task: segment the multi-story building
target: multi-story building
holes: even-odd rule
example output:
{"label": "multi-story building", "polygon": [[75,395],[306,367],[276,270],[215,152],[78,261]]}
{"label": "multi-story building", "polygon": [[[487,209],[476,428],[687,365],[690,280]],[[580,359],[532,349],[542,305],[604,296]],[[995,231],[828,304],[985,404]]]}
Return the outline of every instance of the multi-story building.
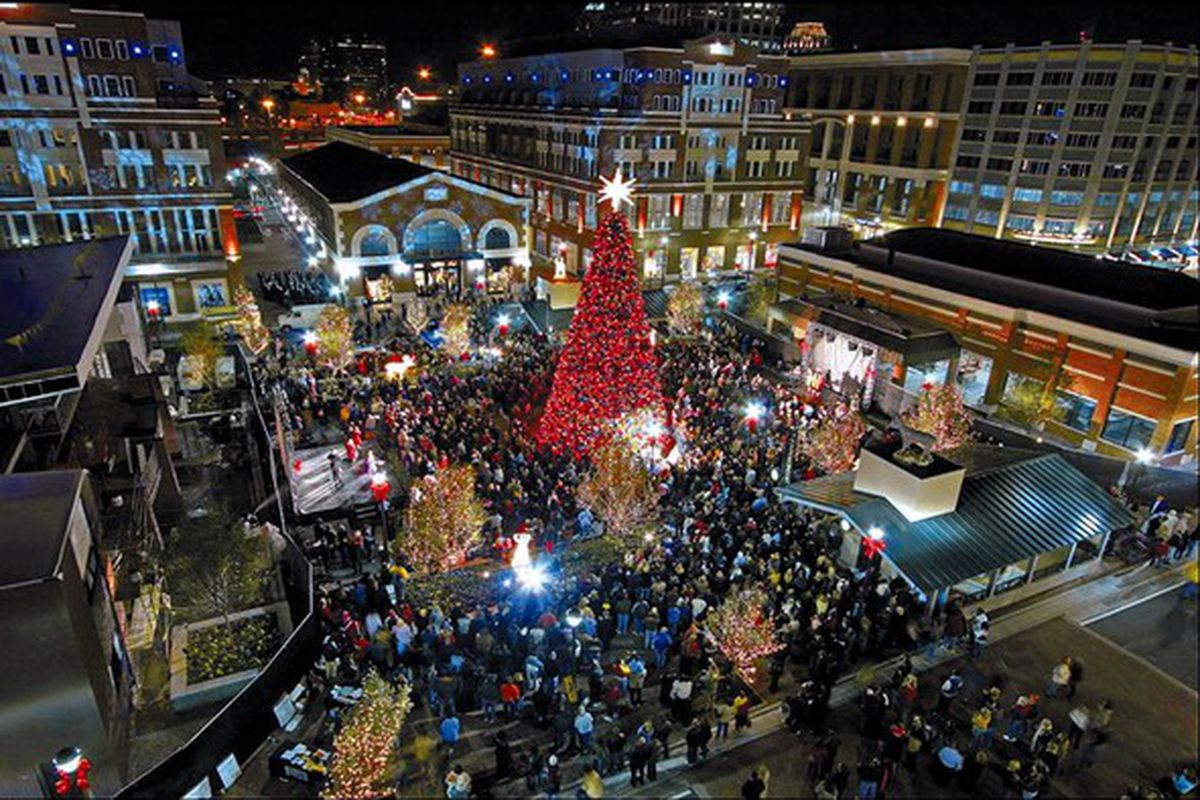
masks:
{"label": "multi-story building", "polygon": [[745,270],[773,266],[779,242],[796,238],[801,212],[800,182],[808,149],[809,124],[786,116],[782,108],[787,85],[786,60],[715,34],[677,48],[598,49],[460,64],[458,102],[451,110],[451,172],[533,200],[533,246],[540,269],[561,259],[566,269],[578,273],[588,267],[597,220],[598,177],[618,170],[638,180],[634,207],[628,208],[645,279],[692,278],[700,271]]}
{"label": "multi-story building", "polygon": [[831,49],[833,45],[832,38],[826,30],[824,23],[817,21],[800,21],[795,23],[783,44],[784,53],[790,56],[802,55]]}
{"label": "multi-story building", "polygon": [[[319,77],[325,100],[346,104],[353,103],[357,105],[387,105],[390,99],[387,91],[389,87],[386,45],[380,40],[369,37],[346,34],[328,38],[320,43]],[[311,70],[315,65],[311,56],[312,48],[310,44],[302,58],[302,64]]]}
{"label": "multi-story building", "polygon": [[406,123],[402,125],[386,126],[344,126],[325,128],[325,140],[330,142],[339,141],[361,147],[395,158],[402,158],[434,169],[445,169],[448,165],[449,135],[444,129],[415,123]]}
{"label": "multi-story building", "polygon": [[0,8],[0,216],[0,248],[82,240],[109,234],[130,234],[135,252],[127,275],[155,294],[169,293],[172,305],[159,309],[171,322],[232,309],[228,270],[241,258],[232,216],[232,197],[226,187],[218,107],[187,69],[179,24],[129,12],[80,10],[64,5],[6,4]]}
{"label": "multi-story building", "polygon": [[1132,40],[1124,44],[1084,43],[974,50],[949,198],[941,221],[946,227],[984,235],[1072,247],[1083,251],[1102,252],[1186,242],[1197,238],[1197,46],[1148,45]]}
{"label": "multi-story building", "polygon": [[716,33],[727,34],[746,44],[771,53],[782,52],[788,4],[780,2],[628,2],[619,0],[615,2],[588,2],[577,26],[584,32],[604,31],[616,27],[632,26],[674,28],[687,37]]}
{"label": "multi-story building", "polygon": [[128,779],[129,750],[128,741],[133,692],[132,663],[109,583],[108,560],[101,550],[104,533],[86,471],[64,470],[0,476],[0,499],[6,520],[0,528],[0,541],[7,555],[0,570],[0,632],[4,637],[3,669],[6,679],[0,683],[0,733],[7,754],[0,768],[0,789],[6,797],[55,797],[52,757],[64,747],[78,747],[93,765],[88,776],[96,796],[113,796]]}
{"label": "multi-story building", "polygon": [[1043,429],[1038,433],[1080,448],[1119,458],[1195,463],[1197,452],[1197,343],[1200,339],[1200,320],[1195,279],[1167,270],[947,230],[911,228],[853,244],[789,245],[781,248],[779,274],[781,301],[772,308],[772,329],[800,343],[809,372],[862,403],[892,414],[910,406],[925,384],[957,383],[968,407]]}
{"label": "multi-story building", "polygon": [[848,225],[862,236],[909,225],[935,224],[940,217],[960,125],[960,113],[971,53],[967,50],[941,48],[923,50],[810,54],[791,59],[787,112],[811,121],[813,131],[804,180],[807,203],[805,225]]}

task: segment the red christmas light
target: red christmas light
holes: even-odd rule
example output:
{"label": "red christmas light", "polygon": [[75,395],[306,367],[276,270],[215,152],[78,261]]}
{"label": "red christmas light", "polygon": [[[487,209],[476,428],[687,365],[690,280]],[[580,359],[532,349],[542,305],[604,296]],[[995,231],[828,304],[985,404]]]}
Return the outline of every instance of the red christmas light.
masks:
{"label": "red christmas light", "polygon": [[634,256],[626,215],[611,212],[603,218],[596,235],[594,260],[584,279],[579,300],[568,333],[567,342],[556,367],[551,395],[538,429],[538,439],[543,445],[562,447],[578,454],[590,451],[607,439],[615,422],[633,412],[647,410],[656,415],[661,414],[662,396]]}

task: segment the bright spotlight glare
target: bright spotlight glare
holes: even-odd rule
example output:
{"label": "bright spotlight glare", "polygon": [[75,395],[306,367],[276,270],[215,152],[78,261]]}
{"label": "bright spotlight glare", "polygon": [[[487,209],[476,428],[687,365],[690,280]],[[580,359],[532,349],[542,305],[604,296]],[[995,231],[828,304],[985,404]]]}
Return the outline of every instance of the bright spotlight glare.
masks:
{"label": "bright spotlight glare", "polygon": [[744,412],[746,419],[758,421],[765,415],[765,408],[759,401],[752,401],[747,404]]}
{"label": "bright spotlight glare", "polygon": [[537,566],[529,566],[518,571],[517,580],[519,586],[532,592],[539,592],[543,590],[547,584],[549,579],[544,570]]}
{"label": "bright spotlight glare", "polygon": [[1154,454],[1153,451],[1146,447],[1141,447],[1136,453],[1136,461],[1140,464],[1148,464],[1152,462],[1154,458]]}
{"label": "bright spotlight glare", "polygon": [[883,539],[885,534],[882,528],[878,526],[871,526],[867,532],[868,537],[877,541]]}

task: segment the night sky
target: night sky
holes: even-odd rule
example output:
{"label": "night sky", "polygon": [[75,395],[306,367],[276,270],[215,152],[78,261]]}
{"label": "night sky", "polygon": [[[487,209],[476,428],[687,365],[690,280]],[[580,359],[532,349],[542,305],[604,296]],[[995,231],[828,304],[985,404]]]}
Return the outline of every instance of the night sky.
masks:
{"label": "night sky", "polygon": [[[203,78],[232,74],[293,76],[299,47],[316,33],[365,32],[382,37],[388,45],[390,70],[396,83],[411,82],[416,67],[427,63],[444,75],[452,75],[455,63],[473,58],[480,41],[503,43],[521,37],[548,35],[571,30],[582,2],[454,2],[450,0],[405,0],[401,2],[262,2],[255,0],[200,2],[94,2],[91,6],[142,10],[153,16],[181,19],[191,69]],[[1053,0],[1037,3],[1005,2],[842,2],[789,3],[791,18],[824,20],[839,50],[955,45],[1056,42],[1074,41],[1086,20],[1094,23],[1096,41],[1121,41],[1136,37],[1148,42],[1198,42],[1200,19],[1192,3],[1077,2]]]}

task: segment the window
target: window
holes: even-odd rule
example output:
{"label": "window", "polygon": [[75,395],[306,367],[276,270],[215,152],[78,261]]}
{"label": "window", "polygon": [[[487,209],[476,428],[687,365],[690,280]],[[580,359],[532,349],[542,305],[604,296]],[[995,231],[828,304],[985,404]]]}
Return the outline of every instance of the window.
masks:
{"label": "window", "polygon": [[1021,187],[1016,187],[1013,192],[1013,199],[1019,202],[1040,203],[1044,192],[1040,189]]}
{"label": "window", "polygon": [[1054,401],[1057,421],[1066,426],[1079,431],[1088,432],[1097,403],[1098,402],[1090,398],[1080,395],[1063,391],[1057,391]]}
{"label": "window", "polygon": [[1035,228],[1035,220],[1033,217],[1014,215],[1010,214],[1006,219],[1005,228],[1009,230],[1024,232],[1032,232]]}
{"label": "window", "polygon": [[761,213],[763,200],[763,196],[761,192],[747,192],[742,194],[741,225],[744,227],[753,227],[759,224],[761,220]]}
{"label": "window", "polygon": [[96,48],[97,56],[101,59],[113,59],[113,48],[111,40],[102,38],[96,40]]}
{"label": "window", "polygon": [[[992,141],[998,144],[1017,144],[1020,140],[1020,130],[1000,129],[993,132]],[[1057,133],[1053,136],[1057,139]]]}
{"label": "window", "polygon": [[1147,104],[1132,103],[1127,103],[1122,106],[1120,117],[1123,119],[1141,119],[1145,116]]}
{"label": "window", "polygon": [[699,229],[703,227],[703,220],[704,196],[701,194],[694,193],[688,194],[684,197],[683,217],[683,225],[684,229]]}
{"label": "window", "polygon": [[1155,74],[1146,72],[1136,72],[1131,74],[1128,85],[1132,88],[1149,88],[1153,86],[1155,81]]}
{"label": "window", "polygon": [[1013,159],[1009,158],[988,158],[986,168],[992,171],[1007,172],[1011,170],[1013,165]]}
{"label": "window", "polygon": [[967,114],[990,114],[993,105],[992,101],[972,101],[968,103]]}
{"label": "window", "polygon": [[1148,446],[1156,426],[1155,422],[1113,406],[1110,411],[1100,437],[1106,441],[1129,450],[1135,451]]}
{"label": "window", "polygon": [[956,166],[963,168],[974,168],[978,167],[981,161],[979,156],[961,154],[956,157]]}
{"label": "window", "polygon": [[115,41],[115,47],[117,58],[123,61],[129,59],[129,54],[127,42],[124,39]]}
{"label": "window", "polygon": [[1112,149],[1126,149],[1130,150],[1135,148],[1137,144],[1137,136],[1133,135],[1113,135],[1111,143]]}
{"label": "window", "polygon": [[992,199],[1002,199],[1005,193],[1004,186],[1000,184],[994,184],[986,183],[980,185],[979,193],[981,196]]}
{"label": "window", "polygon": [[44,75],[34,75],[34,85],[36,93],[40,95],[46,95],[50,94],[50,89],[48,77]]}
{"label": "window", "polygon": [[968,210],[966,207],[950,204],[945,207],[944,218],[950,220],[964,221],[968,219]]}
{"label": "window", "polygon": [[1119,195],[1114,193],[1104,193],[1096,195],[1095,204],[1098,207],[1112,207],[1117,205],[1119,199]]}
{"label": "window", "polygon": [[949,190],[951,194],[971,194],[973,191],[974,184],[966,181],[952,181],[950,184]]}
{"label": "window", "polygon": [[166,63],[169,59],[169,53],[168,48],[164,45],[154,45],[152,49],[152,58],[157,63]]}
{"label": "window", "polygon": [[975,215],[975,221],[978,223],[995,227],[999,220],[999,214],[995,211],[983,209],[978,209]]}
{"label": "window", "polygon": [[95,97],[103,96],[103,87],[100,76],[94,75],[88,75],[87,79],[88,95]]}
{"label": "window", "polygon": [[1075,116],[1082,118],[1097,118],[1106,116],[1109,108],[1109,104],[1102,102],[1081,102],[1075,104]]}
{"label": "window", "polygon": [[972,142],[984,142],[986,139],[986,130],[977,128],[968,128],[963,130],[962,137],[963,141]]}
{"label": "window", "polygon": [[1117,73],[1110,71],[1089,71],[1084,73],[1083,86],[1096,86],[1107,87],[1114,86],[1116,82]]}
{"label": "window", "polygon": [[1039,101],[1034,103],[1033,115],[1041,117],[1060,117],[1064,116],[1066,108],[1066,104],[1062,102]]}
{"label": "window", "polygon": [[996,72],[982,72],[975,75],[974,84],[977,86],[997,86],[999,83],[1000,73]]}
{"label": "window", "polygon": [[1100,134],[1096,133],[1090,133],[1086,134],[1080,133],[1067,134],[1066,146],[1071,147],[1094,148],[1099,145],[1100,138]]}
{"label": "window", "polygon": [[1027,103],[1023,102],[1008,101],[1000,103],[998,113],[1003,116],[1024,116],[1027,109]]}
{"label": "window", "polygon": [[85,59],[92,59],[95,57],[93,47],[93,43],[91,39],[87,37],[80,37],[79,42],[82,57]]}
{"label": "window", "polygon": [[1058,173],[1059,177],[1068,177],[1085,178],[1090,176],[1091,164],[1082,162],[1067,162],[1059,164]]}
{"label": "window", "polygon": [[120,96],[120,82],[118,76],[110,75],[104,75],[104,95],[110,97],[116,97]]}
{"label": "window", "polygon": [[1065,86],[1070,84],[1073,72],[1068,71],[1049,71],[1043,73],[1041,80],[1041,85],[1046,86]]}
{"label": "window", "polygon": [[1033,84],[1034,73],[1025,71],[1027,72],[1013,72],[1009,73],[1006,79],[1006,86],[1029,86]]}
{"label": "window", "polygon": [[121,76],[122,88],[122,97],[136,97],[136,88],[134,78],[128,75]]}
{"label": "window", "polygon": [[711,195],[709,214],[709,227],[718,228],[723,228],[728,225],[729,207],[729,201],[730,195],[722,193]]}
{"label": "window", "polygon": [[1062,206],[1078,206],[1082,204],[1083,200],[1083,192],[1057,191],[1051,191],[1051,205]]}
{"label": "window", "polygon": [[28,37],[24,37],[25,49],[26,54],[31,55],[40,55],[40,41],[35,37]]}
{"label": "window", "polygon": [[1186,447],[1195,423],[1195,419],[1189,419],[1174,424],[1164,452],[1169,454],[1183,451]]}

